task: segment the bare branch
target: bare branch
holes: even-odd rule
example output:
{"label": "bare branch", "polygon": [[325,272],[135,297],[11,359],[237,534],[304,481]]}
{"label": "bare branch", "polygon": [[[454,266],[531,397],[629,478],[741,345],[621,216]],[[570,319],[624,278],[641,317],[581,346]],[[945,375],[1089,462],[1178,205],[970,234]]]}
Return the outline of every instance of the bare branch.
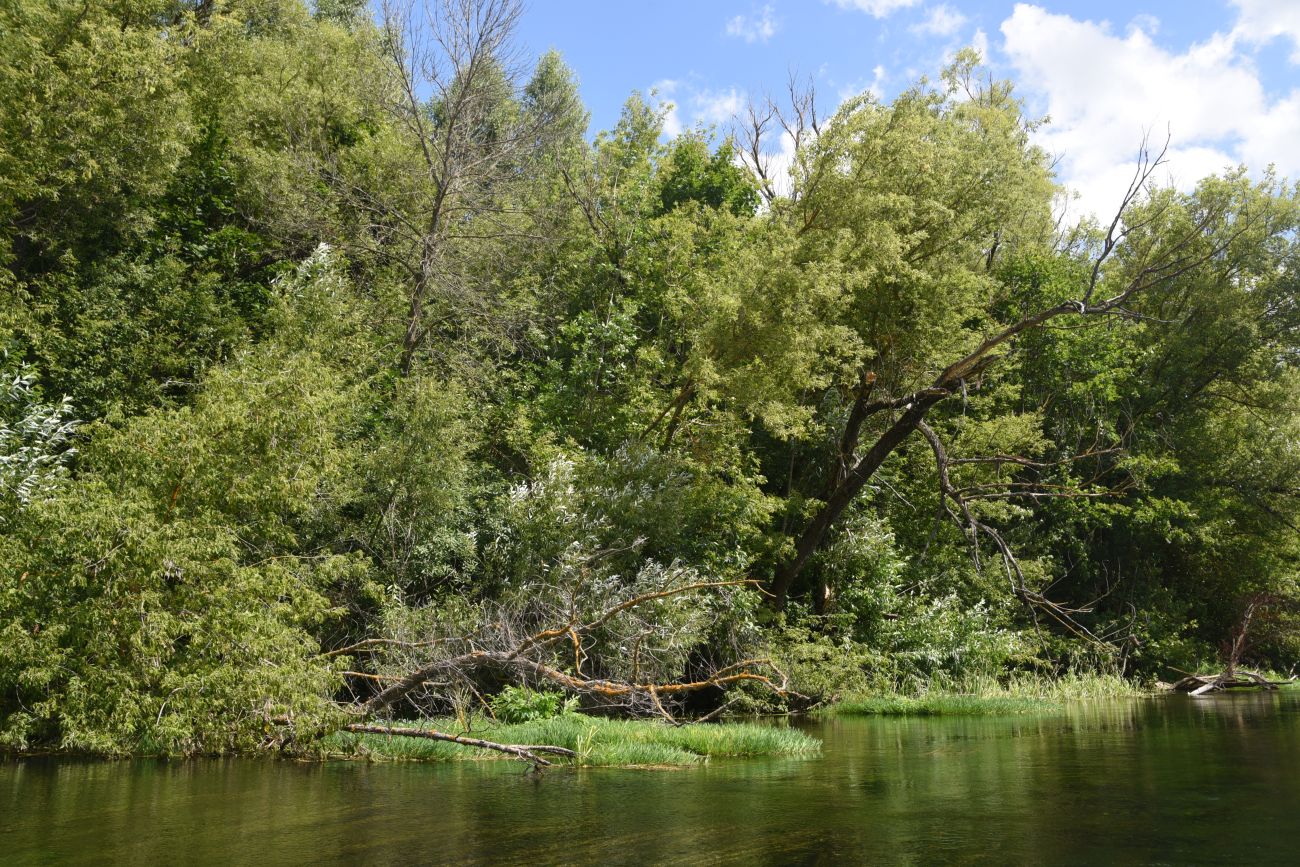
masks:
{"label": "bare branch", "polygon": [[1152,159],[1148,146],[1148,135],[1144,134],[1140,147],[1132,179],[1110,224],[1100,253],[1095,259],[1086,291],[1081,299],[1084,306],[1089,303],[1100,278],[1102,266],[1115,249],[1117,242],[1133,229],[1120,230],[1123,219],[1137,199],[1140,193],[1144,191],[1157,168],[1165,162],[1172,135],[1167,133],[1164,144],[1158,154]]}
{"label": "bare branch", "polygon": [[577,754],[573,751],[562,747],[546,745],[511,745],[458,735],[449,734],[430,729],[370,724],[349,724],[344,730],[354,733],[376,734],[394,737],[410,737],[436,740],[500,752],[528,762],[537,767],[551,766],[553,763],[541,757],[540,753],[576,758]]}
{"label": "bare branch", "polygon": [[[1099,638],[1075,619],[1074,614],[1090,613],[1090,608],[1071,608],[1055,603],[1040,593],[1028,587],[1024,574],[1010,546],[998,530],[974,517],[961,490],[955,488],[950,479],[948,470],[950,462],[942,442],[935,431],[925,421],[919,421],[917,428],[929,443],[935,455],[940,482],[941,498],[950,498],[961,511],[961,522],[972,543],[972,554],[979,569],[978,546],[974,543],[978,533],[982,533],[992,540],[1001,554],[1005,571],[1013,594],[1033,610],[1041,610],[1072,634],[1093,644],[1111,650],[1113,645]],[[1038,494],[1031,492],[1021,492],[1027,496],[1080,496],[1084,494],[1062,492]],[[984,495],[985,500],[996,495]]]}

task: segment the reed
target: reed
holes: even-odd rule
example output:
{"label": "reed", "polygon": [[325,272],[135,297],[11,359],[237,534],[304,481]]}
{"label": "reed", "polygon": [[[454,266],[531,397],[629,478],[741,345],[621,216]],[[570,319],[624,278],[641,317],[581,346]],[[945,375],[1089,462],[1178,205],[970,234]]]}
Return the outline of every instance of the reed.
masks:
{"label": "reed", "polygon": [[[585,766],[679,766],[697,764],[711,757],[747,757],[813,754],[820,750],[820,741],[798,730],[779,726],[751,723],[711,723],[676,727],[654,720],[613,720],[570,713],[547,719],[509,725],[476,719],[468,733],[454,719],[404,722],[399,725],[435,729],[513,745],[543,744],[571,749],[578,754],[577,764]],[[507,756],[452,743],[409,737],[335,732],[323,740],[321,750],[325,756],[402,761],[450,761],[502,759]]]}
{"label": "reed", "polygon": [[950,680],[936,679],[914,694],[901,693],[846,696],[827,709],[828,713],[843,715],[1009,715],[1050,711],[1072,701],[1137,697],[1148,694],[1137,685],[1116,674],[1088,672],[1068,672],[1062,675],[1050,676],[1020,673],[1004,680],[986,676]]}

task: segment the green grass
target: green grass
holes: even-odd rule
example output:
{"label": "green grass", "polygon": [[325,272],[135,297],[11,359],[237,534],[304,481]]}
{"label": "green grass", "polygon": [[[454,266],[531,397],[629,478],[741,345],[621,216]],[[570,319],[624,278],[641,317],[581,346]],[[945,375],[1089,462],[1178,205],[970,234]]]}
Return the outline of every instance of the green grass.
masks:
{"label": "green grass", "polygon": [[[713,756],[755,757],[811,754],[820,751],[820,742],[798,730],[750,723],[719,723],[674,727],[658,721],[606,719],[569,713],[555,718],[516,724],[502,724],[477,719],[469,736],[507,744],[543,744],[568,748],[578,753],[578,764],[586,766],[677,766],[697,764]],[[327,737],[322,745],[326,755],[404,761],[450,761],[506,759],[511,758],[498,752],[420,738],[337,732]],[[434,720],[420,723],[403,722],[399,725],[431,728],[448,733],[463,733],[456,720]],[[556,757],[557,764],[568,760]]]}
{"label": "green grass", "polygon": [[1065,675],[1053,677],[1018,675],[1004,682],[991,677],[968,678],[958,681],[936,681],[915,695],[891,694],[847,696],[828,708],[828,713],[842,715],[1008,715],[1049,711],[1071,701],[1111,698],[1138,697],[1147,693],[1118,675],[1070,672]]}
{"label": "green grass", "polygon": [[941,715],[1006,715],[1030,713],[1051,709],[1056,703],[1043,699],[1008,696],[985,696],[958,694],[933,693],[918,697],[900,696],[865,696],[851,697],[832,705],[830,712],[837,715],[916,715],[920,716]]}

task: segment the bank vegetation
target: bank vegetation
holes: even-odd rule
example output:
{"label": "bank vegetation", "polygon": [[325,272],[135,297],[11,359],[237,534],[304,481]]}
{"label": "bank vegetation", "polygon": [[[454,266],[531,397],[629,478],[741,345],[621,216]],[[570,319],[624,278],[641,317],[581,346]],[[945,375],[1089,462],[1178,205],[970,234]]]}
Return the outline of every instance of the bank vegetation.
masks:
{"label": "bank vegetation", "polygon": [[[484,716],[510,688],[560,695],[568,708],[524,739],[599,758],[616,728],[646,764],[711,753],[722,731],[682,723],[743,712],[794,712],[853,695],[920,695],[933,682],[1018,682],[1105,671],[1139,684],[1222,667],[1222,658],[1287,674],[1300,659],[1300,326],[1297,187],[1231,167],[1184,192],[1160,184],[1164,140],[1134,141],[1134,173],[1118,214],[1073,223],[1024,104],[969,51],[887,102],[867,92],[830,107],[796,82],[786,99],[751,106],[732,127],[665,134],[663,107],[632,93],[614,129],[590,131],[574,75],[558,55],[522,56],[512,36],[522,11],[514,0],[388,1],[377,15],[356,0],[127,0],[84,4],[22,0],[0,4],[0,746],[13,750],[183,754],[366,748],[378,728]],[[657,719],[654,739],[641,742],[618,717]],[[798,142],[788,165],[770,159],[783,135]],[[456,749],[416,735],[409,750]]]}

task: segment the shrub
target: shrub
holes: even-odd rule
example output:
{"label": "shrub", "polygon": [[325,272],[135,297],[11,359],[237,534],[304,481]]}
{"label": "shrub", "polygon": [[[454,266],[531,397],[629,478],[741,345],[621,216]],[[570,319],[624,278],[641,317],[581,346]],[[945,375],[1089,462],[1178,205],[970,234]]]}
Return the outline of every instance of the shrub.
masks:
{"label": "shrub", "polygon": [[566,698],[561,692],[530,689],[526,687],[508,686],[491,700],[492,711],[500,722],[512,724],[548,719],[576,710],[578,701],[576,697]]}

